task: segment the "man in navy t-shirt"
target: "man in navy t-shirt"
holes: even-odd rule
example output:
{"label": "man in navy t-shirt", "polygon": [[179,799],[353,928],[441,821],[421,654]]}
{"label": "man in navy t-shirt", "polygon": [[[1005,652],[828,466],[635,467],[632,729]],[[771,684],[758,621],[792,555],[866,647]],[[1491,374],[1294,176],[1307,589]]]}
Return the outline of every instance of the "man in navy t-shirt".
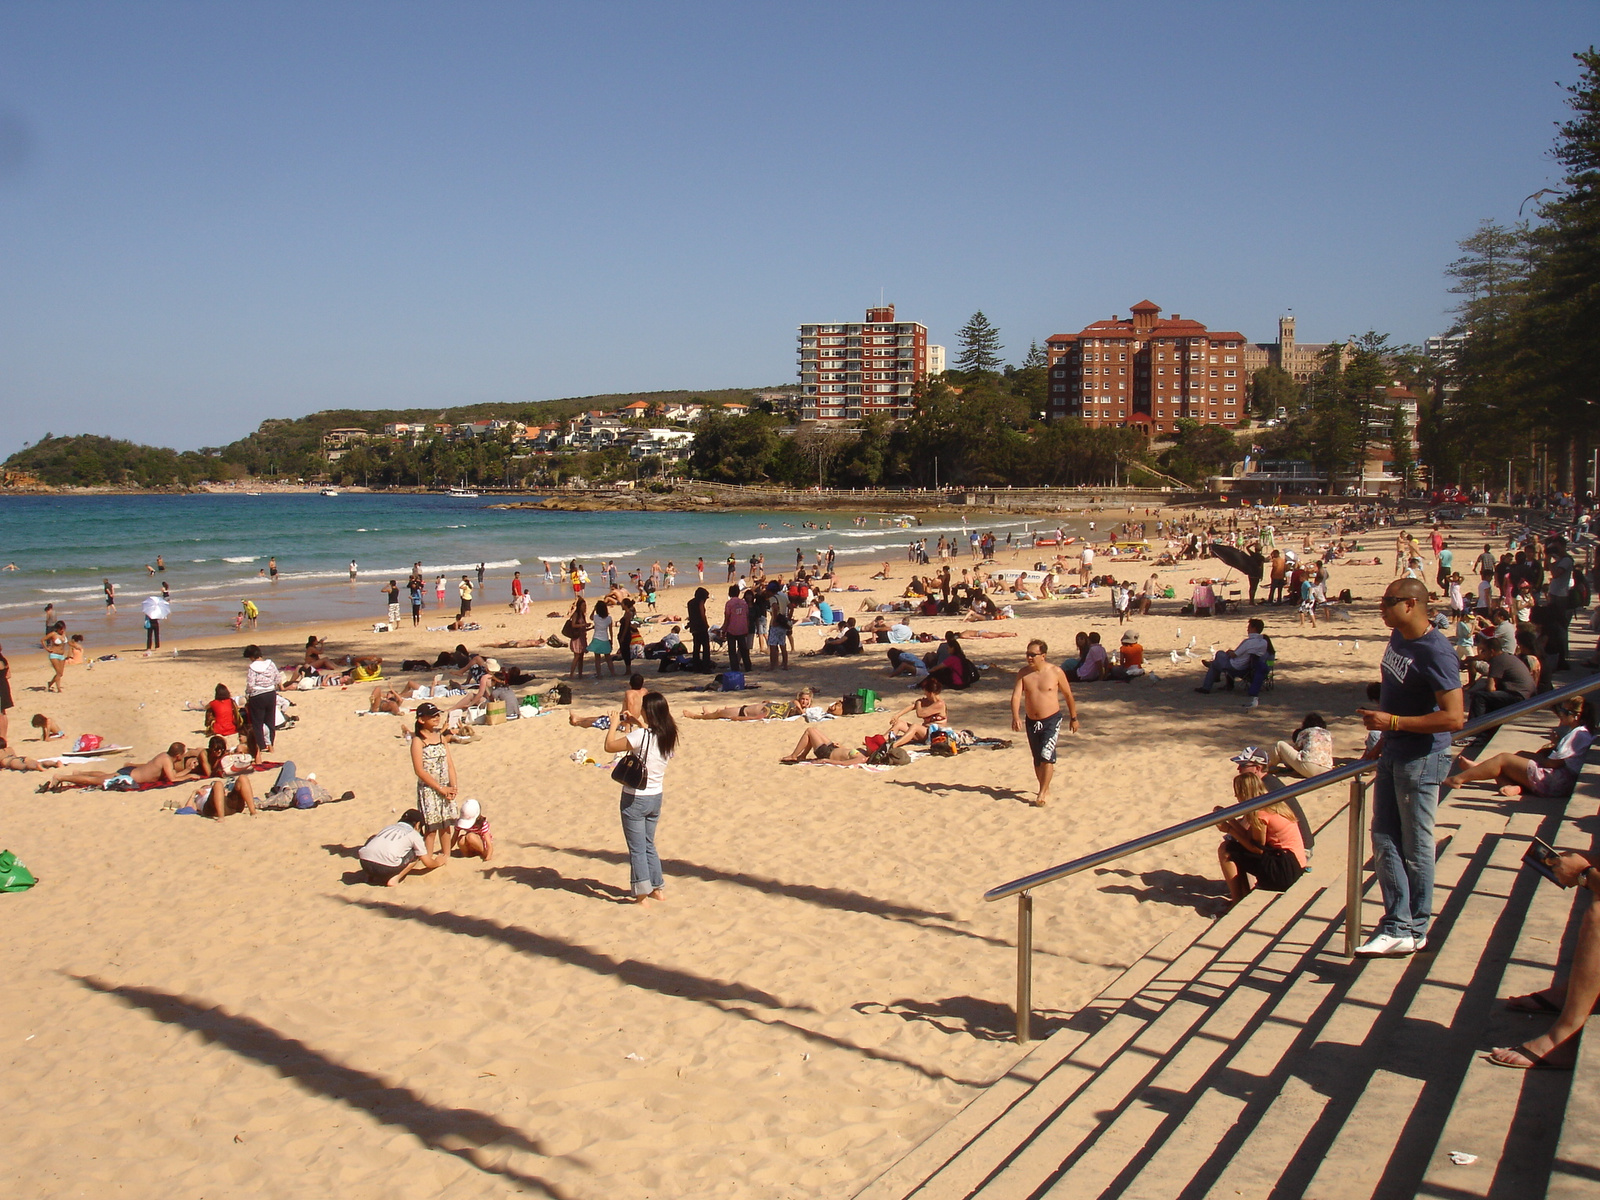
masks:
{"label": "man in navy t-shirt", "polygon": [[1431,913],[1435,852],[1434,821],[1441,783],[1448,772],[1452,734],[1466,724],[1459,666],[1451,642],[1429,622],[1426,585],[1414,578],[1393,580],[1381,601],[1384,624],[1393,630],[1381,663],[1379,709],[1357,709],[1367,729],[1381,731],[1382,741],[1367,753],[1379,757],[1374,786],[1371,834],[1375,866],[1386,914],[1375,934],[1355,952],[1364,955],[1405,955],[1424,948]]}

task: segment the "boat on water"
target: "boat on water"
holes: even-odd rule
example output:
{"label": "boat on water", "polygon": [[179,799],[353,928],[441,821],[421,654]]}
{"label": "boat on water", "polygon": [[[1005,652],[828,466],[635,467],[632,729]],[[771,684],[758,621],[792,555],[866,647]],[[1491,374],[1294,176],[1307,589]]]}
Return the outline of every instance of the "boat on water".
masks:
{"label": "boat on water", "polygon": [[457,498],[479,498],[479,493],[464,487],[453,487],[449,489],[449,496]]}
{"label": "boat on water", "polygon": [[321,490],[320,495],[326,497],[336,497],[341,494],[334,488],[326,488]]}

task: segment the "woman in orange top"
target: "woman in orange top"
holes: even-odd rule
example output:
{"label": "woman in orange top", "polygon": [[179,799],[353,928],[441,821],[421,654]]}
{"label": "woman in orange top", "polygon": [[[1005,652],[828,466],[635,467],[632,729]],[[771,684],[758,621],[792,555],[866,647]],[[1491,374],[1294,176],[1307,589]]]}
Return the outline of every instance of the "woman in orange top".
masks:
{"label": "woman in orange top", "polygon": [[[1217,828],[1226,835],[1218,849],[1219,863],[1233,903],[1243,898],[1255,886],[1271,891],[1285,891],[1305,872],[1306,860],[1305,848],[1297,820],[1286,804],[1280,803],[1217,824]],[[1241,803],[1266,794],[1266,785],[1259,776],[1240,772],[1233,781],[1236,802]]]}

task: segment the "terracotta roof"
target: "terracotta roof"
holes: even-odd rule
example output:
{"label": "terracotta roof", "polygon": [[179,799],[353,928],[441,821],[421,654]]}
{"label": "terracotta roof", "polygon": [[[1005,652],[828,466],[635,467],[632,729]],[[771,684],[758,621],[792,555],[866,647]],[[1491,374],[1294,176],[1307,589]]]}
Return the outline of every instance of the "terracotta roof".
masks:
{"label": "terracotta roof", "polygon": [[1142,312],[1161,312],[1161,307],[1146,299],[1135,305],[1129,311],[1135,313]]}

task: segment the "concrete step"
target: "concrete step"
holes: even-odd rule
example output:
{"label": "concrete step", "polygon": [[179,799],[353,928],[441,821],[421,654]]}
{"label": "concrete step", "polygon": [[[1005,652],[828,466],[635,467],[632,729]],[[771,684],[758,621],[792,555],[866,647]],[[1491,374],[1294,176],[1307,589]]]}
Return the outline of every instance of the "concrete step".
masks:
{"label": "concrete step", "polygon": [[[1253,895],[1184,948],[1168,939],[1071,1024],[1043,1043],[1002,1080],[862,1193],[863,1200],[1033,1200],[1037,1197],[1136,1197],[1140,1200],[1298,1196],[1333,1198],[1413,1195],[1538,1195],[1521,1189],[1549,1176],[1555,1134],[1494,1092],[1513,1083],[1540,1088],[1548,1080],[1475,1063],[1506,964],[1514,954],[1546,973],[1522,991],[1543,985],[1570,897],[1544,884],[1551,912],[1518,935],[1533,888],[1518,865],[1528,834],[1555,821],[1532,803],[1523,811],[1488,791],[1451,796],[1440,809],[1435,926],[1428,950],[1411,958],[1351,961],[1343,957],[1344,813],[1323,826],[1313,875],[1282,896]],[[1574,1126],[1572,1180],[1592,1193],[1600,1173],[1588,1174],[1596,1142]],[[1477,1180],[1467,1182],[1444,1154],[1464,1138],[1483,1148]],[[1506,727],[1488,749],[1520,749],[1530,729]],[[1377,921],[1377,890],[1367,863],[1367,929]]]}

